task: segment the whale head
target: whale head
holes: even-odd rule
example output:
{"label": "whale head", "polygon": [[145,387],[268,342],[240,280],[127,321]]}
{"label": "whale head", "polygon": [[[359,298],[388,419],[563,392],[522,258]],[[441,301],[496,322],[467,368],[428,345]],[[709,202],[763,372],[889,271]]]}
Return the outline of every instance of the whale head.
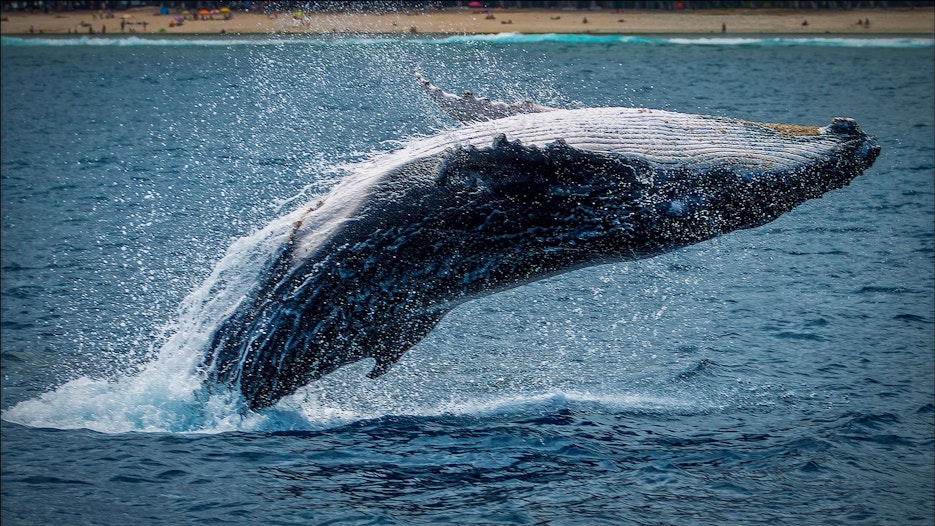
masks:
{"label": "whale head", "polygon": [[[642,223],[649,239],[654,239],[656,243],[646,243],[645,247],[675,248],[701,241],[732,231],[757,227],[774,220],[810,199],[819,198],[828,192],[842,188],[872,165],[881,150],[876,139],[862,132],[852,119],[836,118],[824,128],[794,129],[769,125],[781,129],[779,135],[798,134],[783,139],[793,142],[799,140],[818,147],[804,150],[796,156],[777,156],[775,163],[764,163],[764,157],[748,163],[744,158],[705,167],[701,165],[656,170],[656,179],[643,195]],[[770,152],[767,145],[763,151]]]}
{"label": "whale head", "polygon": [[470,231],[463,234],[462,243],[474,235],[482,239],[475,248],[480,250],[485,244],[501,255],[512,243],[526,261],[539,261],[538,265],[513,266],[504,272],[525,276],[544,275],[603,262],[650,257],[734,231],[756,227],[769,222],[806,201],[843,187],[873,164],[880,150],[875,139],[863,133],[852,119],[836,118],[825,128],[805,128],[745,123],[761,134],[778,136],[778,140],[802,143],[801,151],[772,155],[766,142],[761,146],[745,145],[737,156],[707,156],[694,160],[666,163],[627,151],[626,138],[616,145],[612,133],[606,133],[601,150],[583,149],[559,140],[540,146],[524,144],[499,135],[489,147],[459,147],[448,154],[440,170],[439,184],[455,189],[470,200],[472,215],[480,214]]}

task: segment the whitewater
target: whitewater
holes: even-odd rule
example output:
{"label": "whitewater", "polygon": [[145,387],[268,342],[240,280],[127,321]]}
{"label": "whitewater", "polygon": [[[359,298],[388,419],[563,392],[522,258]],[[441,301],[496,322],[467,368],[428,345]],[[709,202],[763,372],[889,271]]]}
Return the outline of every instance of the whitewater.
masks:
{"label": "whitewater", "polygon": [[935,39],[913,36],[878,37],[864,38],[830,36],[826,37],[755,37],[751,36],[739,37],[636,36],[620,35],[556,34],[528,34],[507,32],[477,35],[461,35],[418,37],[382,36],[329,37],[325,36],[312,39],[301,37],[240,36],[216,37],[104,37],[2,37],[2,45],[11,46],[208,46],[283,46],[294,45],[303,46],[314,45],[318,46],[379,45],[404,43],[414,45],[457,45],[490,43],[511,44],[561,43],[572,44],[601,44],[709,46],[739,46],[760,47],[783,46],[815,46],[873,48],[925,48],[935,46]]}

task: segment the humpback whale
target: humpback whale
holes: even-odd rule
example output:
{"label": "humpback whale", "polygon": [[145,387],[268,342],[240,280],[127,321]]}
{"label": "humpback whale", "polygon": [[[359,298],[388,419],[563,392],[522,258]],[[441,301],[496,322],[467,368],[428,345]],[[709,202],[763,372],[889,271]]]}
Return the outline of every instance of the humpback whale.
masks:
{"label": "humpback whale", "polygon": [[416,74],[429,96],[463,126],[408,141],[399,149],[361,163],[322,200],[297,220],[266,275],[215,329],[202,363],[207,389],[233,389],[250,411],[264,408],[339,367],[370,357],[376,362],[368,377],[379,377],[410,348],[426,336],[446,313],[466,300],[596,264],[653,257],[736,230],[762,226],[808,200],[843,187],[872,165],[881,148],[849,118],[833,118],[826,127],[765,124],[735,119],[629,107],[558,109],[527,102],[512,104],[446,93]]}

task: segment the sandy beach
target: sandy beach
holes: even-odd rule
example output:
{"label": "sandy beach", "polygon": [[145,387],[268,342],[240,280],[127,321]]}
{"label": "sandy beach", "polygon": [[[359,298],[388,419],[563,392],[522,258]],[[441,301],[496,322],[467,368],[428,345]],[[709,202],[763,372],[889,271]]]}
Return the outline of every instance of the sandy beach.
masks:
{"label": "sandy beach", "polygon": [[144,7],[116,12],[109,16],[90,11],[39,13],[4,12],[0,26],[1,35],[58,34],[175,34],[376,33],[482,34],[511,32],[535,34],[550,33],[633,34],[841,34],[885,35],[900,34],[935,35],[935,6],[920,9],[826,10],[805,10],[801,11],[764,9],[655,11],[585,11],[514,9],[475,10],[459,9],[382,13],[247,13],[243,12],[206,14],[173,12],[161,16],[156,7]]}

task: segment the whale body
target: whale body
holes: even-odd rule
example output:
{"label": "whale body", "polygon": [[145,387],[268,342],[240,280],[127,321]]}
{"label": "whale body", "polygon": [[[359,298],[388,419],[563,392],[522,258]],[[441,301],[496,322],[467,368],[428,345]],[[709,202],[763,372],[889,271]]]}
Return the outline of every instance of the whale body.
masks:
{"label": "whale body", "polygon": [[449,94],[436,92],[434,97],[446,111],[471,124],[408,142],[402,148],[362,163],[320,203],[303,214],[262,282],[236,306],[214,332],[202,365],[210,385],[229,387],[242,395],[245,407],[255,410],[271,405],[310,382],[346,364],[370,357],[376,361],[370,377],[380,376],[409,349],[425,337],[447,312],[467,300],[584,267],[611,262],[648,258],[733,231],[764,225],[809,199],[843,187],[873,164],[881,148],[851,119],[835,118],[825,127],[782,126],[649,109],[616,107],[565,110],[530,104],[505,105],[471,97],[468,107]]}

